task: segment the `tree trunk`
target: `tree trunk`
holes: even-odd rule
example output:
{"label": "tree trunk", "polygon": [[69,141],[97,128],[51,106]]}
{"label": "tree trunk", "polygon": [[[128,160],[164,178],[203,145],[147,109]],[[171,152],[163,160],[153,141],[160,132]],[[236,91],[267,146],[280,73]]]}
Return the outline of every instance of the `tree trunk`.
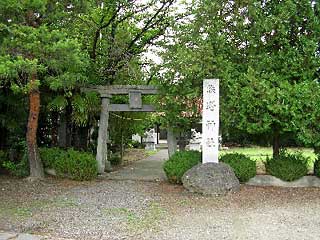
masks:
{"label": "tree trunk", "polygon": [[30,168],[30,177],[35,178],[44,178],[44,172],[42,163],[40,157],[37,144],[37,135],[38,121],[40,109],[40,93],[36,85],[35,87],[36,74],[34,73],[31,77],[31,89],[29,93],[29,114],[27,128],[27,132],[26,136],[27,144],[28,156]]}
{"label": "tree trunk", "polygon": [[167,138],[168,150],[168,154],[170,158],[177,150],[177,145],[176,134],[174,132],[172,127],[168,127],[167,132]]}
{"label": "tree trunk", "polygon": [[60,116],[60,118],[58,130],[58,146],[62,148],[67,148],[71,147],[72,143],[73,126],[72,125],[72,108],[71,103],[69,100],[66,108]]}
{"label": "tree trunk", "polygon": [[66,107],[65,117],[66,125],[66,148],[68,148],[72,146],[73,131],[72,114],[72,108],[71,101],[68,100],[68,105]]}
{"label": "tree trunk", "polygon": [[89,131],[89,127],[87,126],[83,126],[85,127],[75,127],[74,130],[73,146],[78,150],[87,150],[88,146]]}
{"label": "tree trunk", "polygon": [[66,115],[64,110],[60,116],[59,124],[58,129],[58,146],[62,148],[66,148],[67,146],[67,124],[65,115]]}
{"label": "tree trunk", "polygon": [[275,128],[273,131],[273,158],[277,158],[279,156],[280,150],[280,133],[279,129]]}
{"label": "tree trunk", "polygon": [[178,142],[179,147],[179,151],[184,151],[186,147],[186,140],[184,134],[185,133],[180,133],[179,140],[179,144]]}
{"label": "tree trunk", "polygon": [[58,119],[59,115],[57,111],[53,111],[51,114],[52,125],[51,132],[51,146],[57,147],[58,143]]}

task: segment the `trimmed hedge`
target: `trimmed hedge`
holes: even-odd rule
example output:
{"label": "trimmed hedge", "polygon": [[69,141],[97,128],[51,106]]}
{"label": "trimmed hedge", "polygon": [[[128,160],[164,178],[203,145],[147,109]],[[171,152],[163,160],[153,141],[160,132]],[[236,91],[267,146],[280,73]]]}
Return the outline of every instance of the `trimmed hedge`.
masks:
{"label": "trimmed hedge", "polygon": [[303,156],[301,152],[291,153],[290,153],[285,150],[281,150],[279,156],[276,158],[267,158],[267,160],[265,164],[267,173],[281,179],[285,181],[293,181],[298,179],[308,174],[308,164],[309,158]]}
{"label": "trimmed hedge", "polygon": [[201,162],[201,153],[197,151],[179,151],[174,154],[164,163],[163,168],[170,183],[182,184],[181,179],[185,172]]}
{"label": "trimmed hedge", "polygon": [[55,163],[60,159],[65,159],[67,156],[67,151],[56,147],[52,147],[54,148],[41,148],[39,149],[40,155],[44,168],[56,169]]}
{"label": "trimmed hedge", "polygon": [[219,160],[229,165],[233,170],[236,176],[239,180],[241,182],[247,182],[248,180],[256,175],[256,162],[250,159],[250,158],[243,154],[235,153],[229,153],[231,154],[226,154],[220,157]]}
{"label": "trimmed hedge", "polygon": [[91,180],[96,177],[98,172],[96,160],[93,155],[89,153],[76,151],[72,149],[66,151],[58,148],[43,148],[39,151],[45,168],[53,168],[56,172],[57,176],[62,177],[66,177],[71,179],[80,181],[87,180]]}

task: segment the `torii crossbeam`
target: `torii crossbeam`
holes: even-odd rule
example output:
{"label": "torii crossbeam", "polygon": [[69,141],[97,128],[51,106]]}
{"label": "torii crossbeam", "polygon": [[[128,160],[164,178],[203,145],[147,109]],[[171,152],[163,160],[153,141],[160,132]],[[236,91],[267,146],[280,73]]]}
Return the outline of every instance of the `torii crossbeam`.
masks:
{"label": "torii crossbeam", "polygon": [[[82,89],[83,92],[89,92],[93,91],[99,93],[102,101],[99,125],[97,152],[96,158],[98,166],[98,170],[99,174],[103,174],[106,170],[111,172],[111,165],[107,158],[107,151],[108,129],[109,111],[122,112],[122,111],[129,112],[155,112],[156,110],[154,106],[150,105],[144,105],[142,102],[142,95],[151,95],[158,94],[158,90],[156,86],[134,85],[111,85],[109,86],[93,86]],[[110,104],[110,100],[113,95],[126,95],[129,94],[129,104]]]}

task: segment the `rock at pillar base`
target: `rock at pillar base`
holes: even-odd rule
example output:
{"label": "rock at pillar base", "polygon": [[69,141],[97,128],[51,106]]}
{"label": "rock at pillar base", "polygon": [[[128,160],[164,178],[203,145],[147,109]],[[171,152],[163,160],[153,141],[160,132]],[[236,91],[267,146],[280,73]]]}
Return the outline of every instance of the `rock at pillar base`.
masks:
{"label": "rock at pillar base", "polygon": [[240,190],[240,186],[239,181],[235,175],[232,169],[227,165],[223,163],[206,163],[202,164],[198,164],[189,170],[183,175],[182,180],[183,186],[191,192],[198,193],[205,195],[224,195],[230,192],[235,192]]}

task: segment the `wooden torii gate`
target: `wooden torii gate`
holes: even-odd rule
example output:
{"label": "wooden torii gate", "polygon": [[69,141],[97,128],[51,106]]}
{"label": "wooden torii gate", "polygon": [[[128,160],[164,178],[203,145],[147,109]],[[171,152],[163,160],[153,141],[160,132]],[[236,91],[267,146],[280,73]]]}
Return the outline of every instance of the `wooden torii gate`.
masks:
{"label": "wooden torii gate", "polygon": [[[142,103],[142,95],[151,95],[158,94],[158,90],[155,86],[137,85],[112,85],[108,86],[94,86],[82,89],[82,90],[86,92],[90,91],[94,91],[99,93],[102,101],[100,117],[99,125],[98,140],[96,159],[97,161],[99,174],[105,173],[105,170],[110,171],[111,169],[111,165],[107,158],[107,151],[108,129],[109,112],[155,112],[156,110],[154,106],[150,105],[146,105]],[[110,100],[113,95],[129,95],[129,104],[110,104]],[[172,133],[169,133],[169,139]]]}

